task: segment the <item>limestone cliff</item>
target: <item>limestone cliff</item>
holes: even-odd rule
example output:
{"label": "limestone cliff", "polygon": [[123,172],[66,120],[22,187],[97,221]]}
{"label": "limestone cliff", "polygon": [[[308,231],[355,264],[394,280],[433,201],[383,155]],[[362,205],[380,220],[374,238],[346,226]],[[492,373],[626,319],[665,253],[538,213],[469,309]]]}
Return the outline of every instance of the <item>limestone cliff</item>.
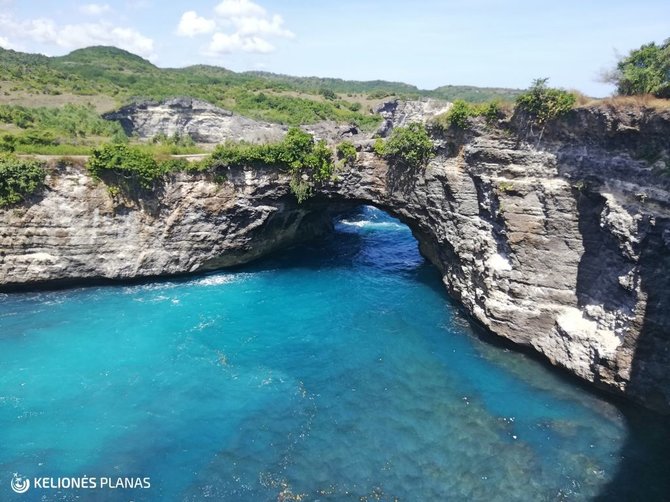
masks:
{"label": "limestone cliff", "polygon": [[299,206],[289,191],[287,175],[271,169],[230,168],[224,184],[201,176],[173,175],[156,194],[145,194],[126,200],[113,200],[103,184],[91,180],[80,166],[55,167],[47,180],[47,190],[29,204],[0,211],[0,283],[6,287],[49,281],[165,275],[211,269],[245,262],[277,248],[326,230],[330,213],[361,203],[373,204],[399,217],[411,227],[425,255],[441,270],[446,288],[478,321],[497,334],[542,353],[549,361],[600,387],[636,400],[660,411],[670,410],[670,179],[660,173],[670,151],[670,115],[635,110],[621,111],[596,108],[576,111],[539,134],[516,120],[496,129],[479,122],[467,133],[448,132],[434,136],[438,155],[425,169],[409,170],[401,166],[391,166],[375,157],[364,140],[357,165],[339,173],[338,181],[327,184],[309,201]]}
{"label": "limestone cliff", "polygon": [[144,102],[126,106],[116,111],[105,114],[104,118],[120,122],[126,133],[144,139],[150,139],[160,134],[172,136],[176,133],[183,136],[188,135],[195,141],[201,143],[219,143],[227,141],[241,141],[259,143],[281,140],[286,128],[275,124],[257,121],[243,117],[203,101],[185,97],[159,102]]}

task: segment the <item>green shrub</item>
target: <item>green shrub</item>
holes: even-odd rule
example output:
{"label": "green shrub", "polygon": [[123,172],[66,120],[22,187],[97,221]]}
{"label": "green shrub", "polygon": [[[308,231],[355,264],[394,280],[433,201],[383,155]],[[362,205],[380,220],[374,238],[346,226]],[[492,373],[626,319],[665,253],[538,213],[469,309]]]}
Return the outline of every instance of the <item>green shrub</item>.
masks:
{"label": "green shrub", "polygon": [[539,125],[544,125],[548,121],[558,117],[570,111],[574,106],[576,102],[576,95],[563,90],[548,87],[547,84],[548,79],[536,79],[528,90],[516,98],[517,108],[529,114],[535,123]]}
{"label": "green shrub", "polygon": [[156,161],[153,156],[138,149],[124,144],[107,144],[94,149],[87,165],[88,169],[95,177],[100,178],[103,173],[111,172],[127,180],[138,183],[142,188],[151,189],[155,181],[165,174],[165,168]]}
{"label": "green shrub", "polygon": [[333,166],[332,153],[324,141],[315,142],[312,136],[298,128],[291,128],[281,142],[272,144],[225,143],[216,147],[208,163],[209,167],[224,167],[244,165],[268,165],[288,170],[292,172],[302,170],[309,171],[318,179],[325,179],[331,175]]}
{"label": "green shrub", "polygon": [[31,108],[15,105],[0,105],[0,122],[11,123],[22,129],[32,128],[42,131],[48,130],[54,135],[66,137],[110,136],[121,129],[118,123],[105,120],[90,106],[67,104],[62,107],[55,108],[39,107]]}
{"label": "green shrub", "polygon": [[189,169],[189,163],[186,159],[180,158],[173,158],[159,162],[159,170],[165,173],[171,172],[188,171]]}
{"label": "green shrub", "polygon": [[393,130],[389,138],[385,143],[375,143],[375,152],[394,163],[398,163],[411,168],[417,168],[425,166],[434,155],[434,147],[429,135],[424,125],[416,122],[405,127],[398,127]]}
{"label": "green shrub", "polygon": [[376,155],[380,157],[384,157],[386,152],[385,147],[385,141],[381,138],[376,138],[373,145],[373,150]]}
{"label": "green shrub", "polygon": [[326,88],[321,88],[319,92],[325,99],[330,100],[334,100],[338,99],[336,94],[333,90]]}
{"label": "green shrub", "polygon": [[468,124],[468,119],[478,115],[477,107],[462,100],[455,100],[452,106],[446,114],[445,119],[447,124],[464,130]]}
{"label": "green shrub", "polygon": [[307,169],[316,181],[324,181],[330,179],[334,171],[333,155],[331,150],[323,139],[314,144],[311,152],[306,156],[305,163],[302,169]]}
{"label": "green shrub", "polygon": [[42,186],[46,176],[46,172],[42,163],[36,160],[28,159],[21,159],[13,155],[6,155],[0,155],[0,207],[6,206],[18,203],[22,201],[28,196],[36,192]]}
{"label": "green shrub", "polygon": [[353,165],[357,158],[357,153],[355,145],[349,141],[344,141],[337,145],[336,150],[338,159],[342,160],[345,165]]}
{"label": "green shrub", "polygon": [[489,124],[493,124],[505,115],[498,101],[491,101],[491,102],[480,105],[480,114],[484,116],[487,123]]}
{"label": "green shrub", "polygon": [[448,112],[437,117],[435,121],[437,125],[443,128],[447,128],[452,126],[461,129],[466,129],[468,125],[468,121],[470,117],[483,116],[488,124],[494,124],[503,114],[502,109],[497,101],[473,104],[460,99],[454,101],[452,106]]}
{"label": "green shrub", "polygon": [[15,135],[11,134],[3,134],[0,138],[0,152],[15,152],[16,148],[17,139]]}
{"label": "green shrub", "polygon": [[111,137],[110,141],[111,143],[120,144],[127,144],[129,143],[129,139],[127,135],[122,128],[119,128]]}
{"label": "green shrub", "polygon": [[284,165],[293,171],[299,170],[305,166],[308,162],[308,157],[312,152],[314,148],[314,137],[298,128],[294,127],[289,130],[283,141],[276,146],[273,150],[276,156],[275,164]]}

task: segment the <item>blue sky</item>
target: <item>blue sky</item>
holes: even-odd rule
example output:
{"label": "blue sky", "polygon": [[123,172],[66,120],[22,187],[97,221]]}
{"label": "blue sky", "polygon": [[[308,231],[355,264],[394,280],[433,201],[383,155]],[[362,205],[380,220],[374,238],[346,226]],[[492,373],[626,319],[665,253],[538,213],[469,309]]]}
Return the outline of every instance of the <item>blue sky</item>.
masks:
{"label": "blue sky", "polygon": [[617,56],[650,41],[660,42],[670,36],[670,4],[668,0],[611,1],[567,0],[542,4],[536,0],[403,1],[207,0],[172,2],[153,0],[102,0],[92,3],[85,0],[0,0],[0,47],[57,56],[88,45],[115,45],[144,56],[161,67],[178,67],[198,63],[215,64],[238,71],[259,69],[294,75],[312,75],[364,80],[374,79],[399,80],[428,89],[447,84],[526,88],[535,77],[550,77],[550,85],[578,89],[595,97],[611,94],[611,86],[597,82],[600,71],[612,67]]}

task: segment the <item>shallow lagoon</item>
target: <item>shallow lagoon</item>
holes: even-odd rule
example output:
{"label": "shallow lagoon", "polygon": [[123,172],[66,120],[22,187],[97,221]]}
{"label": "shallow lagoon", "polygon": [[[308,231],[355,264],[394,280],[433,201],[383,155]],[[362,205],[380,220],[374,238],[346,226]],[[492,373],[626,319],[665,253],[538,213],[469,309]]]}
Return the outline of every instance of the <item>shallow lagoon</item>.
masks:
{"label": "shallow lagoon", "polygon": [[[0,314],[0,499],[35,500],[225,500],[506,500],[663,500],[669,492],[668,428],[640,410],[618,407],[526,356],[481,340],[445,294],[438,273],[420,257],[409,229],[377,210],[367,207],[343,217],[332,236],[241,269],[181,280],[1,296]],[[18,497],[8,488],[13,472],[29,476],[149,476],[152,487],[147,490],[33,490]]]}

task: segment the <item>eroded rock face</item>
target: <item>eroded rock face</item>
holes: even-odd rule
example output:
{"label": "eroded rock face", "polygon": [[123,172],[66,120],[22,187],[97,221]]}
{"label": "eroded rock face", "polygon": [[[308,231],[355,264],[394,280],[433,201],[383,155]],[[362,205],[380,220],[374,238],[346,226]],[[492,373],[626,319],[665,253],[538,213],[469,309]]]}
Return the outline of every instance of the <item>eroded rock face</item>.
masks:
{"label": "eroded rock face", "polygon": [[405,101],[395,100],[383,103],[377,107],[376,111],[384,120],[377,132],[379,136],[384,137],[388,136],[394,127],[403,127],[411,123],[426,123],[438,115],[448,112],[452,105],[451,103],[439,100],[431,99],[421,99],[423,100]]}
{"label": "eroded rock face", "polygon": [[[281,141],[289,128],[268,122],[250,119],[236,114],[206,102],[191,98],[175,98],[161,102],[144,102],[132,104],[115,111],[102,115],[105,119],[119,122],[127,134],[136,136],[143,140],[150,140],[161,134],[170,137],[176,135],[189,136],[197,143],[213,145],[228,141],[235,142],[266,143]],[[371,134],[365,135],[355,126],[338,124],[331,121],[324,121],[301,127],[316,138],[336,142],[346,139],[369,138]],[[422,108],[421,102],[412,102],[415,117]]]}
{"label": "eroded rock face", "polygon": [[670,115],[620,114],[598,109],[578,112],[546,132],[538,145],[539,130],[526,141],[519,136],[486,128],[483,124],[460,143],[446,136],[437,142],[441,153],[426,168],[409,173],[406,167],[390,167],[370,154],[362,155],[360,168],[350,171],[331,196],[366,201],[391,212],[411,226],[425,256],[441,269],[445,286],[479,322],[495,333],[524,346],[532,347],[554,364],[606,390],[627,395],[657,410],[670,411],[670,178],[650,168],[650,161],[637,158],[640,151],[653,150],[655,158],[666,159],[670,149]]}
{"label": "eroded rock face", "polygon": [[514,130],[514,122],[505,129],[487,128],[482,122],[463,138],[450,133],[435,138],[438,154],[425,169],[411,170],[381,161],[364,145],[356,166],[340,173],[338,181],[323,186],[316,197],[299,206],[288,190],[288,176],[271,169],[230,169],[225,183],[179,174],[168,180],[158,193],[123,202],[113,200],[104,185],[92,181],[82,168],[72,167],[54,171],[47,180],[48,190],[30,205],[0,211],[0,284],[5,286],[68,279],[137,277],[199,271],[241,263],[328,229],[328,213],[362,203],[373,204],[401,218],[412,228],[424,255],[440,269],[447,289],[478,321],[496,334],[542,353],[549,361],[606,390],[627,396],[659,411],[670,412],[670,179],[657,173],[670,151],[670,115],[593,109],[578,111],[540,134]]}
{"label": "eroded rock face", "polygon": [[83,167],[68,166],[55,169],[47,178],[47,191],[39,201],[28,206],[0,211],[0,285],[7,286],[35,283],[68,282],[74,279],[121,279],[176,274],[215,269],[245,263],[286,245],[321,234],[332,229],[331,219],[325,212],[316,213],[300,206],[290,194],[285,176],[272,169],[229,172],[228,182],[220,184],[210,179],[179,174],[168,179],[156,194],[120,199],[111,195],[104,184],[90,178]]}
{"label": "eroded rock face", "polygon": [[150,139],[160,134],[172,136],[176,133],[182,135],[190,135],[193,140],[200,143],[221,143],[226,141],[258,143],[280,141],[287,129],[275,124],[257,121],[243,117],[203,101],[190,98],[176,98],[159,103],[147,102],[130,105],[104,115],[106,119],[119,121],[127,134],[136,135],[143,139]]}

